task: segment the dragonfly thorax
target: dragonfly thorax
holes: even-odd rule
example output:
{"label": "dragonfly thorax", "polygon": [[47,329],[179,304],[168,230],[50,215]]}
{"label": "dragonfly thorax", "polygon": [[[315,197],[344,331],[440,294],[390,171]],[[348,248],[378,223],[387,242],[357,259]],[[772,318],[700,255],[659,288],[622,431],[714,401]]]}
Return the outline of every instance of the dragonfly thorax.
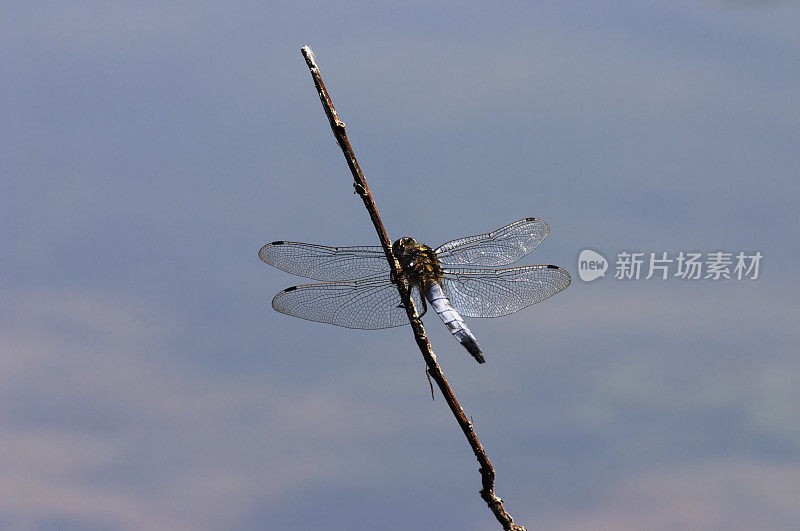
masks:
{"label": "dragonfly thorax", "polygon": [[433,249],[409,237],[405,237],[397,240],[392,247],[393,253],[398,260],[409,285],[416,285],[423,288],[433,282],[440,281],[443,273],[437,254]]}

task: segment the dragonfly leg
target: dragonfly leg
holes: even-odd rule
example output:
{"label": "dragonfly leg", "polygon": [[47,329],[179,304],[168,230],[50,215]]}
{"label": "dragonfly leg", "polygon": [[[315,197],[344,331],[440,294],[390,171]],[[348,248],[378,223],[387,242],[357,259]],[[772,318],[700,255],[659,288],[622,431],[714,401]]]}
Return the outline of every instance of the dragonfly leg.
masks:
{"label": "dragonfly leg", "polygon": [[[423,311],[417,316],[420,317],[420,318],[426,314],[427,310],[427,306],[426,302],[423,298],[422,301]],[[404,308],[405,306],[402,302],[395,307],[399,308]]]}
{"label": "dragonfly leg", "polygon": [[421,314],[419,314],[419,316],[420,318],[426,314],[428,307],[427,309],[427,304],[425,298],[423,297],[421,297],[421,299],[423,310]]}

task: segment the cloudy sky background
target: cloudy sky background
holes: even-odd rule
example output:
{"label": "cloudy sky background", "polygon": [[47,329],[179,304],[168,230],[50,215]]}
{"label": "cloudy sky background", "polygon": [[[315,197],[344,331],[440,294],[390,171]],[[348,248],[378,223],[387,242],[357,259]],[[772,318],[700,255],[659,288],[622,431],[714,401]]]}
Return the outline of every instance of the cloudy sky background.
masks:
{"label": "cloudy sky background", "polygon": [[[800,381],[798,185],[800,125],[800,9],[792,2],[708,1],[450,4],[292,3],[5,3],[0,34],[2,145],[0,195],[0,527],[7,529],[497,529],[480,497],[477,464],[441,397],[432,403],[423,364],[408,327],[367,333],[292,319],[270,309],[272,295],[299,280],[259,262],[258,247],[277,238],[331,244],[375,244],[377,240],[318,101],[298,47],[311,45],[392,237],[411,235],[431,244],[492,229],[526,216],[547,220],[552,234],[525,263],[559,263],[573,274],[573,285],[557,297],[505,319],[470,321],[488,361],[478,367],[432,315],[425,320],[440,361],[497,469],[497,492],[518,521],[536,529],[788,529],[800,519]],[[579,281],[576,255],[587,246],[612,257],[619,251],[760,251],[765,257],[758,281]]]}

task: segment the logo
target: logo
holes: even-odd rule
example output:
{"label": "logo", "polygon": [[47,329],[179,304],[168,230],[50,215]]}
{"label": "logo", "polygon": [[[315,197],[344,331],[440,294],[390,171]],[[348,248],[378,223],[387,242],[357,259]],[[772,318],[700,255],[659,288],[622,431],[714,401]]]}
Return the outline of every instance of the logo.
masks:
{"label": "logo", "polygon": [[[619,251],[616,256],[613,278],[617,280],[649,280],[653,278],[664,280],[675,278],[683,280],[757,280],[760,275],[760,268],[764,257],[760,252],[730,251],[699,252],[687,251],[674,252],[666,251],[637,252]],[[589,282],[605,276],[610,263],[599,253],[588,248],[580,252],[578,260],[578,273],[582,281]]]}
{"label": "logo", "polygon": [[587,282],[592,281],[600,277],[604,277],[608,267],[608,261],[600,254],[590,249],[586,249],[580,252],[578,260],[578,271],[580,279]]}

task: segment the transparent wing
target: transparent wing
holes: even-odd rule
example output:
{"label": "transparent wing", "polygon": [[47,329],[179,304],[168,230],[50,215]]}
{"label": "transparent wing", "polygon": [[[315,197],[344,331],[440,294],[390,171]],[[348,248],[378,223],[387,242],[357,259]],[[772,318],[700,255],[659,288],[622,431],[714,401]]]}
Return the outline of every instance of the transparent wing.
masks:
{"label": "transparent wing", "polygon": [[543,300],[565,289],[571,282],[569,273],[563,269],[552,265],[536,265],[531,266],[491,270],[493,269],[445,269],[441,285],[447,297],[463,317],[497,317],[510,314]]}
{"label": "transparent wing", "polygon": [[260,259],[268,264],[290,273],[312,279],[326,281],[343,281],[369,277],[389,272],[388,264],[382,248],[377,246],[335,247],[284,241],[277,241],[263,246],[259,252]]}
{"label": "transparent wing", "polygon": [[510,264],[530,253],[543,241],[549,232],[549,226],[543,221],[536,218],[526,218],[515,222],[489,233],[457,239],[446,243],[435,249],[442,265],[457,265],[498,266]]}
{"label": "transparent wing", "polygon": [[[273,308],[278,312],[308,320],[326,323],[349,328],[366,329],[379,329],[400,326],[409,323],[405,309],[400,306],[400,299],[396,286],[391,283],[389,275],[380,276],[353,281],[310,284],[291,287],[279,292],[272,301]],[[418,311],[422,308],[418,290],[412,289],[412,298]]]}

